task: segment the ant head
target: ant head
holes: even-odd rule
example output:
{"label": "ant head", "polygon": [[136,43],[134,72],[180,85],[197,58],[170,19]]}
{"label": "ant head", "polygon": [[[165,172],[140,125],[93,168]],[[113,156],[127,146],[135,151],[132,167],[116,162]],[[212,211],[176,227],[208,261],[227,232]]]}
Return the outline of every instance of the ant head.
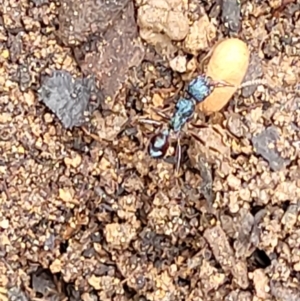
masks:
{"label": "ant head", "polygon": [[187,88],[187,93],[198,103],[199,103],[205,100],[205,98],[209,96],[212,92],[214,88],[214,85],[212,84],[212,80],[204,75],[199,75],[194,79],[190,82]]}

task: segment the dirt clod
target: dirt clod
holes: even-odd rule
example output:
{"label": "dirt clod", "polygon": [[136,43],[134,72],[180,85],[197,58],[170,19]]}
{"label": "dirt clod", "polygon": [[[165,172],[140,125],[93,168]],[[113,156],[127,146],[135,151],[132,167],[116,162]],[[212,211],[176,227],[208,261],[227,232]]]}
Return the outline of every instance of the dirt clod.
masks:
{"label": "dirt clod", "polygon": [[241,287],[241,288],[246,289],[248,286],[247,267],[245,262],[241,261],[236,261],[233,255],[233,251],[229,244],[225,234],[223,230],[219,226],[215,226],[215,227],[211,229],[207,229],[204,234],[205,239],[207,240],[209,244],[212,249],[213,253],[217,260],[220,264],[225,272],[231,272],[233,276]]}
{"label": "dirt clod", "polygon": [[[105,96],[114,99],[116,95],[124,83],[128,74],[129,69],[140,64],[144,56],[144,49],[141,43],[138,39],[138,35],[137,26],[134,17],[134,6],[130,0],[126,6],[122,0],[122,10],[117,18],[109,19],[107,20],[113,23],[103,33],[103,39],[96,40],[94,47],[97,52],[87,52],[81,64],[82,71],[87,75],[94,74],[99,81]],[[102,12],[100,13],[107,17],[107,13]],[[84,53],[85,44],[82,49]]]}
{"label": "dirt clod", "polygon": [[76,45],[87,41],[91,35],[102,35],[111,25],[115,19],[119,19],[122,11],[129,1],[115,0],[114,1],[92,0],[85,1],[84,5],[80,0],[71,1],[69,0],[62,0],[59,11],[59,30],[58,34],[61,40],[67,45]]}

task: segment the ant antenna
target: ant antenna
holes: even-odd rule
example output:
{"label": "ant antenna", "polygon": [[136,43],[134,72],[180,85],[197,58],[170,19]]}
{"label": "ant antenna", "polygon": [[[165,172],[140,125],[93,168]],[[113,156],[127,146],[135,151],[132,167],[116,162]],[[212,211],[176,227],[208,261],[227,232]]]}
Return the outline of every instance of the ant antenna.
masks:
{"label": "ant antenna", "polygon": [[238,89],[240,89],[251,86],[256,85],[268,85],[266,79],[253,79],[255,80],[250,80],[245,82],[238,86]]}
{"label": "ant antenna", "polygon": [[290,86],[286,88],[277,89],[271,88],[266,79],[253,79],[255,80],[250,80],[245,82],[238,86],[236,87],[239,89],[240,89],[254,85],[262,85],[266,86],[270,89],[277,92],[282,91],[288,92],[292,92],[299,93],[300,91],[300,84],[298,83],[292,86],[292,87]]}

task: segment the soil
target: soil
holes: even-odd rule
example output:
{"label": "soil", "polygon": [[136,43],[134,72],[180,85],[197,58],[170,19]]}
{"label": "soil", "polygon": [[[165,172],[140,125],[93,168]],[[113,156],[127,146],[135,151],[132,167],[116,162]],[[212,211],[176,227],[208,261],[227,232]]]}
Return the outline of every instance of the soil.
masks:
{"label": "soil", "polygon": [[[0,25],[0,300],[6,300],[159,301],[193,300],[218,301],[300,300],[300,216],[300,2],[291,0],[272,1],[124,0],[105,1],[101,0],[0,0]],[[203,73],[214,46],[220,41],[230,37],[237,37],[246,42],[251,53],[251,59],[244,83],[223,110],[207,116],[198,111],[181,133],[182,156],[179,172],[175,172],[177,139],[171,139],[164,158],[154,159],[149,156],[148,143],[167,124],[176,103],[190,80]]]}

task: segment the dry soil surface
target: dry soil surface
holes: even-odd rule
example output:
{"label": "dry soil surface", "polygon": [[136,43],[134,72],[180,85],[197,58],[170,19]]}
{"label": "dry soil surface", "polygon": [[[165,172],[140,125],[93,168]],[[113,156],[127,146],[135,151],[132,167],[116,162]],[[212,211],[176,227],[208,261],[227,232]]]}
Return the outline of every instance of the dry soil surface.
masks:
{"label": "dry soil surface", "polygon": [[[300,1],[281,0],[245,1],[225,0],[221,1],[175,0],[0,0],[0,300],[165,301],[247,301],[272,300],[293,301],[300,300],[300,82]],[[198,111],[182,133],[182,160],[178,175],[174,171],[176,140],[172,140],[165,159],[152,159],[147,152],[148,140],[161,130],[159,124],[166,125],[176,102],[189,81],[205,69],[212,50],[218,42],[229,37],[237,37],[246,43],[251,53],[251,61],[244,82],[253,81],[251,85],[238,90],[227,106],[220,112],[207,116]],[[141,118],[155,120],[152,125],[141,122]],[[156,112],[164,110],[165,118]]]}

